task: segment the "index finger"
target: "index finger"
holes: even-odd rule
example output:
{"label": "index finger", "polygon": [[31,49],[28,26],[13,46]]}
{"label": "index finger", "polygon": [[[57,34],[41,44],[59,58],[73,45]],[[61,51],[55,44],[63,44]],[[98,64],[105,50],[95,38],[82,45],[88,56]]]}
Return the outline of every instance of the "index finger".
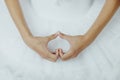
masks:
{"label": "index finger", "polygon": [[70,50],[62,56],[61,59],[65,61],[66,60],[71,59],[73,56],[73,52]]}

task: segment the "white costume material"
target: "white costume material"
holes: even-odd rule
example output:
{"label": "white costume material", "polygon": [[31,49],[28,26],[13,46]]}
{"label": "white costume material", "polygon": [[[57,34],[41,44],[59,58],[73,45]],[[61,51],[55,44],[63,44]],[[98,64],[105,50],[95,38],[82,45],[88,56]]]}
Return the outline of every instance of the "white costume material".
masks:
{"label": "white costume material", "polygon": [[[4,0],[0,0],[0,80],[120,80],[120,26],[120,7],[106,27],[104,29],[92,44],[83,51],[75,58],[64,62],[59,59],[56,63],[51,62],[46,60],[42,58],[34,51],[27,46],[23,41],[10,15],[4,2]],[[105,2],[105,0],[20,0],[20,3],[27,23],[29,27],[29,28],[34,36],[46,36],[54,33],[58,31],[64,32],[64,33],[72,35],[84,34],[91,26],[99,14]],[[67,41],[63,40],[58,37],[58,38],[50,42],[51,43],[47,46],[51,49],[49,50],[54,50],[59,47],[67,51],[69,47],[69,45]]]}

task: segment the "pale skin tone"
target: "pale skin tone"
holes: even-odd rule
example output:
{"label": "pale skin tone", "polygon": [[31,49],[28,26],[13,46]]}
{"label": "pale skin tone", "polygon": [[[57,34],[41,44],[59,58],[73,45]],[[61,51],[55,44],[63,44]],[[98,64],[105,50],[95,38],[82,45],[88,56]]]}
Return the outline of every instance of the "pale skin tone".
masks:
{"label": "pale skin tone", "polygon": [[[17,28],[19,31],[23,39],[26,44],[27,45],[32,49],[37,52],[40,56],[50,61],[51,61],[55,62],[58,58],[59,57],[64,61],[73,58],[77,57],[77,55],[92,43],[110,20],[119,7],[120,3],[120,0],[106,0],[106,1],[100,13],[99,14],[99,15],[89,30],[83,35],[78,35],[74,36],[62,33],[63,32],[58,32],[54,34],[48,36],[42,37],[37,37],[33,36],[29,29],[27,24],[24,18],[19,2],[19,0],[5,0],[5,2],[11,15],[11,16],[15,23]],[[54,53],[49,51],[47,47],[48,42],[56,38],[58,36],[66,40],[70,43],[71,47],[70,48],[66,53],[65,51],[65,55],[62,49],[57,49]]]}

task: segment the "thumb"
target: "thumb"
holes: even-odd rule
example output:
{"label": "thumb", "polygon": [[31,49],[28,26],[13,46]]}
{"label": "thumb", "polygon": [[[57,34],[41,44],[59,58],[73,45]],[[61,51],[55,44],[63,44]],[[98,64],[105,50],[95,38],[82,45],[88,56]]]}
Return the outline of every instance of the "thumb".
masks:
{"label": "thumb", "polygon": [[59,49],[56,49],[55,51],[55,55],[58,56],[59,56]]}
{"label": "thumb", "polygon": [[65,39],[69,41],[70,41],[70,37],[72,36],[59,32],[61,33],[58,34],[60,38]]}
{"label": "thumb", "polygon": [[59,49],[59,54],[61,58],[64,54],[62,49]]}
{"label": "thumb", "polygon": [[50,41],[56,38],[58,35],[56,32],[55,34],[49,35],[51,36],[46,36],[48,37],[48,41]]}

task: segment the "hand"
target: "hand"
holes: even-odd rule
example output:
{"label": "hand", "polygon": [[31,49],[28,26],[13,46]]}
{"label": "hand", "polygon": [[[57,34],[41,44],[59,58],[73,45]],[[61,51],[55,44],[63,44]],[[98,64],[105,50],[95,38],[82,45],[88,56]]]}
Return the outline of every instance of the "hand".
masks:
{"label": "hand", "polygon": [[55,52],[55,53],[50,52],[47,47],[49,41],[53,40],[54,39],[58,36],[57,33],[49,36],[43,37],[32,37],[34,36],[28,37],[29,38],[25,39],[25,43],[31,48],[38,53],[39,53],[40,56],[48,60],[55,62],[57,59],[59,55]]}
{"label": "hand", "polygon": [[61,38],[67,40],[70,44],[71,46],[69,50],[65,53],[61,50],[63,49],[59,49],[57,50],[62,60],[67,60],[72,58],[77,57],[77,55],[91,43],[92,42],[83,35],[81,35],[73,36],[64,34],[60,32],[59,35]]}

